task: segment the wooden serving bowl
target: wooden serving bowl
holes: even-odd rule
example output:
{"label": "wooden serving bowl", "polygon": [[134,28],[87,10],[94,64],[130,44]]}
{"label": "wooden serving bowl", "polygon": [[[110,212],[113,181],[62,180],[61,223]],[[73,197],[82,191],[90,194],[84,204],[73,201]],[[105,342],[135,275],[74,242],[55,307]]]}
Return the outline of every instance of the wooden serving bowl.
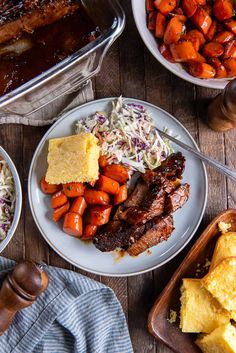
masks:
{"label": "wooden serving bowl", "polygon": [[176,271],[167,285],[152,307],[148,317],[148,330],[155,338],[161,341],[176,353],[201,353],[200,349],[195,344],[196,334],[182,333],[179,327],[179,318],[177,318],[176,322],[171,324],[168,320],[170,314],[170,310],[176,311],[178,317],[180,310],[180,286],[181,288],[183,278],[202,278],[208,270],[205,265],[207,260],[211,260],[217,239],[219,238],[220,234],[218,227],[219,222],[231,223],[231,227],[229,231],[236,231],[236,209],[230,209],[219,214],[208,226],[199,238]]}

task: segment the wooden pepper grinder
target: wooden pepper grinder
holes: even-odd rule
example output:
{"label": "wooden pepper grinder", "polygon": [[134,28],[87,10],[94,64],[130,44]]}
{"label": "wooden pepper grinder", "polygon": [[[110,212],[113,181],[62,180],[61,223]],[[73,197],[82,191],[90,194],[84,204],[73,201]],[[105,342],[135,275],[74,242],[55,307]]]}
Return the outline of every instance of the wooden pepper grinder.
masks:
{"label": "wooden pepper grinder", "polygon": [[227,131],[236,127],[236,78],[228,83],[223,92],[216,97],[211,103],[208,108],[208,112],[207,123],[210,128],[214,130],[219,132],[223,132]]}
{"label": "wooden pepper grinder", "polygon": [[43,270],[42,266],[35,264],[33,261],[27,260],[16,265],[14,268],[7,276],[4,280],[2,286],[0,290],[0,335],[2,335],[8,328],[12,322],[15,315],[18,311],[29,306],[36,300],[38,295],[46,289],[48,285],[48,277],[47,273]]}

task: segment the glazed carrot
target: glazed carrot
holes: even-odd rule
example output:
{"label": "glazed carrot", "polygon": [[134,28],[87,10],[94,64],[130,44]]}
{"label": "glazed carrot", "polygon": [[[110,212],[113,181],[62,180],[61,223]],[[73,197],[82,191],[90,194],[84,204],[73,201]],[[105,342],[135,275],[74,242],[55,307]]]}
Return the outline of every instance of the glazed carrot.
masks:
{"label": "glazed carrot", "polygon": [[214,39],[212,40],[219,43],[224,44],[232,40],[233,40],[234,36],[234,34],[232,32],[228,31],[223,31],[215,35]]}
{"label": "glazed carrot", "polygon": [[202,63],[206,62],[206,58],[199,53],[197,51],[197,57],[193,59],[192,59],[188,61],[195,62],[202,62]]}
{"label": "glazed carrot", "polygon": [[218,58],[210,58],[208,61],[210,65],[212,65],[216,71],[216,73],[215,77],[218,78],[223,78],[227,77],[227,73],[225,67],[222,63]]}
{"label": "glazed carrot", "polygon": [[183,9],[180,7],[176,7],[173,12],[175,14],[180,15],[184,15]]}
{"label": "glazed carrot", "polygon": [[166,16],[167,15],[172,11],[173,11],[177,4],[177,1],[175,0],[155,0],[154,3],[155,7],[164,15]]}
{"label": "glazed carrot", "polygon": [[200,31],[196,30],[191,30],[185,34],[181,36],[181,41],[182,39],[184,40],[192,42],[193,46],[194,47],[196,51],[198,51],[200,47],[204,44],[205,40],[204,36],[203,35]]}
{"label": "glazed carrot", "polygon": [[224,52],[224,48],[222,44],[215,42],[210,42],[206,44],[205,44],[202,51],[203,55],[207,57],[217,57],[221,56]]}
{"label": "glazed carrot", "polygon": [[108,163],[107,158],[103,155],[102,154],[99,158],[99,167],[102,168],[106,166],[107,164],[108,166]]}
{"label": "glazed carrot", "polygon": [[125,184],[121,186],[118,194],[114,196],[114,205],[117,205],[127,200],[128,196],[128,189],[126,184]]}
{"label": "glazed carrot", "polygon": [[153,30],[155,30],[156,24],[156,11],[151,11],[150,13],[149,11],[147,22],[148,29],[152,31]]}
{"label": "glazed carrot", "polygon": [[61,191],[62,186],[60,185],[52,184],[48,184],[50,183],[46,182],[45,177],[42,177],[40,183],[41,191],[46,194],[53,194],[59,191],[60,189]]}
{"label": "glazed carrot", "polygon": [[213,11],[216,18],[221,21],[231,18],[233,15],[233,4],[231,0],[215,0],[213,7]]}
{"label": "glazed carrot", "polygon": [[196,0],[199,6],[200,5],[206,5],[206,0]]}
{"label": "glazed carrot", "polygon": [[163,43],[164,44],[161,44],[159,48],[160,52],[165,59],[172,63],[174,63],[175,62],[171,53],[167,45]]}
{"label": "glazed carrot", "polygon": [[196,11],[198,7],[198,5],[197,0],[183,0],[182,2],[182,6],[184,11],[188,17],[189,17],[193,16]]}
{"label": "glazed carrot", "polygon": [[228,42],[225,47],[223,58],[225,59],[230,58],[234,58],[235,60],[236,56],[236,40],[231,40],[233,41]]}
{"label": "glazed carrot", "polygon": [[109,222],[109,219],[112,207],[113,206],[109,205],[107,206],[95,206],[91,207],[90,214],[90,224],[98,226],[103,225]]}
{"label": "glazed carrot", "polygon": [[200,7],[198,7],[196,11],[192,17],[191,18],[192,22],[205,34],[207,34],[212,23],[212,19],[204,9]]}
{"label": "glazed carrot", "polygon": [[60,220],[68,211],[70,207],[69,200],[67,203],[62,206],[58,208],[54,209],[52,218],[54,222],[56,222]]}
{"label": "glazed carrot", "polygon": [[172,54],[175,61],[176,62],[186,62],[190,60],[195,60],[197,57],[197,53],[193,46],[192,42],[188,41],[184,41],[175,44],[171,44],[170,47],[171,54]]}
{"label": "glazed carrot", "polygon": [[224,21],[225,26],[235,34],[236,34],[236,20],[232,19],[227,19],[229,20]]}
{"label": "glazed carrot", "polygon": [[82,196],[84,194],[85,186],[83,183],[77,182],[71,182],[73,183],[69,183],[63,184],[63,191],[67,197],[75,197]]}
{"label": "glazed carrot", "polygon": [[205,35],[206,39],[209,41],[211,41],[215,35],[217,28],[217,21],[214,20],[211,25],[208,31]]}
{"label": "glazed carrot", "polygon": [[173,43],[177,43],[180,38],[183,31],[183,22],[178,19],[180,18],[176,17],[172,17],[167,26],[166,29],[164,36],[164,43],[168,45]]}
{"label": "glazed carrot", "polygon": [[98,190],[100,190],[109,193],[107,194],[111,194],[115,195],[118,194],[120,187],[118,182],[108,177],[101,175],[100,174],[97,186]]}
{"label": "glazed carrot", "polygon": [[70,211],[70,212],[75,213],[77,213],[81,215],[82,216],[87,206],[87,204],[84,198],[85,197],[79,196],[78,198],[74,199],[74,200],[71,206]]}
{"label": "glazed carrot", "polygon": [[52,196],[51,203],[51,205],[53,209],[57,208],[67,203],[68,200],[66,196],[63,192],[64,191],[60,191],[56,193]]}
{"label": "glazed carrot", "polygon": [[91,205],[97,205],[95,204],[103,205],[107,205],[110,203],[110,199],[109,195],[105,192],[103,191],[99,191],[92,189],[87,188],[84,193],[84,197],[86,202]]}
{"label": "glazed carrot", "polygon": [[228,58],[230,59],[223,60],[225,61],[223,62],[227,72],[227,77],[232,77],[236,76],[236,59],[232,58]]}
{"label": "glazed carrot", "polygon": [[84,227],[83,234],[83,235],[81,239],[84,240],[89,240],[93,239],[93,238],[95,235],[97,231],[98,227],[96,225],[88,224]]}
{"label": "glazed carrot", "polygon": [[117,181],[122,184],[127,182],[129,179],[128,171],[127,170],[124,166],[117,164],[111,164],[113,165],[109,165],[104,168],[103,173],[106,176]]}
{"label": "glazed carrot", "polygon": [[146,11],[149,12],[154,10],[154,0],[146,0]]}
{"label": "glazed carrot", "polygon": [[155,37],[159,38],[163,38],[165,32],[166,24],[166,17],[160,12],[157,13],[156,22]]}
{"label": "glazed carrot", "polygon": [[187,65],[187,69],[188,71],[192,76],[204,79],[209,79],[214,77],[216,73],[215,69],[210,65],[206,63],[194,62],[196,63],[191,63]]}
{"label": "glazed carrot", "polygon": [[82,218],[79,214],[70,212],[65,215],[63,226],[63,231],[68,234],[75,237],[81,237],[83,232],[83,229]]}

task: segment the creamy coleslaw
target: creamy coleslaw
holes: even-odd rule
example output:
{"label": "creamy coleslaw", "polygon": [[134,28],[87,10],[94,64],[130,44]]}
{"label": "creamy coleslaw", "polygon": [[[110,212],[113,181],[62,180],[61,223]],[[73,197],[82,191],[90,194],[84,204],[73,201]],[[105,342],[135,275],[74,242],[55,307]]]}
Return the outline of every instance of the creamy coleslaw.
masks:
{"label": "creamy coleslaw", "polygon": [[15,193],[14,180],[10,169],[6,161],[0,158],[0,240],[3,240],[7,235],[8,231],[10,228],[12,223],[15,207]]}
{"label": "creamy coleslaw", "polygon": [[126,103],[121,97],[112,103],[112,109],[110,113],[104,112],[97,112],[93,115],[79,120],[76,124],[76,133],[87,132],[93,133],[99,140],[101,150],[101,154],[106,156],[109,163],[121,163],[129,167],[130,171],[137,171],[144,173],[146,169],[154,169],[160,165],[163,160],[173,151],[169,141],[161,137],[156,130],[150,113],[142,105],[134,103]]}

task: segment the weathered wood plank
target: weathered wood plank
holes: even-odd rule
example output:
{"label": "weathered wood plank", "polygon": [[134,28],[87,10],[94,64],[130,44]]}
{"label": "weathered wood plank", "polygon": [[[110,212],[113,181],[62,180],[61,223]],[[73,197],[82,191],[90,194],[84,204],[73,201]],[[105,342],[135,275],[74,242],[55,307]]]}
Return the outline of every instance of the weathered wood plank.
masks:
{"label": "weathered wood plank", "polygon": [[[15,164],[22,184],[23,192],[24,196],[23,173],[23,152],[22,147],[23,141],[22,126],[18,125],[16,126],[8,124],[10,125],[1,125],[0,132],[0,142],[1,146],[5,148]],[[6,248],[1,255],[15,260],[20,261],[25,255],[24,232],[24,214],[22,211],[20,221],[15,234],[10,242]]]}

